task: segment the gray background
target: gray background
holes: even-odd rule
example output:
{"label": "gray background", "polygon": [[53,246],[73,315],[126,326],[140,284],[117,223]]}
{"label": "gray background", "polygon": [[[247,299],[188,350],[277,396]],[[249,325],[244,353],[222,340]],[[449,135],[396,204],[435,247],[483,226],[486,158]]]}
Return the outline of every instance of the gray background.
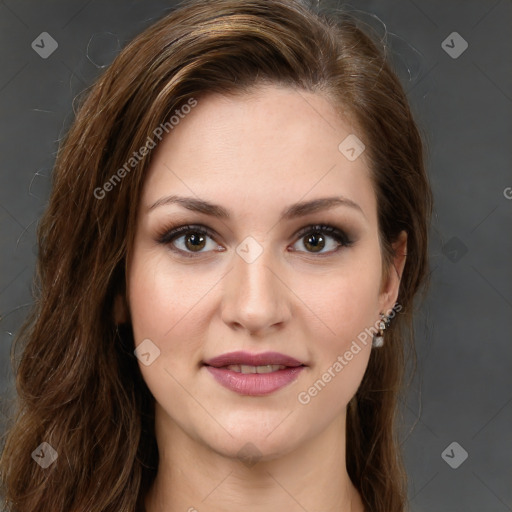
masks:
{"label": "gray background", "polygon": [[[412,511],[512,512],[512,228],[512,149],[512,4],[511,0],[433,1],[352,1],[347,5],[380,35],[387,29],[390,51],[428,145],[428,169],[435,197],[435,215],[431,233],[431,290],[416,319],[419,366],[406,403],[403,435],[410,485]],[[72,99],[93,81],[121,48],[174,4],[170,1],[24,1],[0,0],[0,110],[1,114],[0,205],[1,262],[0,285],[0,393],[5,400],[13,396],[9,351],[12,340],[31,304],[31,282],[35,261],[35,228],[48,198],[51,171],[59,141],[73,119]],[[43,32],[47,32],[58,42],[58,48],[45,60],[30,45]],[[470,46],[456,59],[444,50],[446,43],[458,51],[460,43],[447,37],[457,31]],[[446,449],[454,441],[468,453],[468,458],[455,470],[446,463],[460,462],[461,448]],[[5,403],[0,412],[0,430],[5,424]]]}

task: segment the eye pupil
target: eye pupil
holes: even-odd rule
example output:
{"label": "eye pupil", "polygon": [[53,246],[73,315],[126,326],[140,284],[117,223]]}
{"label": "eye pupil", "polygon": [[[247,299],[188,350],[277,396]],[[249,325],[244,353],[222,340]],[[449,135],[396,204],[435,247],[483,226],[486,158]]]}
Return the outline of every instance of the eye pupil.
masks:
{"label": "eye pupil", "polygon": [[[201,234],[197,234],[191,233],[193,234],[186,235],[185,239],[187,248],[195,252],[204,248],[205,242],[205,237]],[[187,242],[191,241],[192,245],[191,245]],[[199,245],[196,244],[199,243]]]}
{"label": "eye pupil", "polygon": [[[325,239],[321,234],[317,233],[313,233],[308,235],[307,234],[305,246],[308,247],[308,245],[313,247],[313,251],[311,252],[318,252],[322,250],[325,246]],[[320,242],[320,245],[316,245],[314,244],[319,244]],[[309,242],[312,241],[314,242]]]}

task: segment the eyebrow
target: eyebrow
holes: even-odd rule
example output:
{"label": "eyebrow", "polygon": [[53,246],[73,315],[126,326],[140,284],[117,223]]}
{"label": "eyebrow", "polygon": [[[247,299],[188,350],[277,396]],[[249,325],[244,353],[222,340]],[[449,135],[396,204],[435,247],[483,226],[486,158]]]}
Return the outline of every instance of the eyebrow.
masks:
{"label": "eyebrow", "polygon": [[[340,206],[345,206],[359,212],[366,218],[365,213],[359,205],[350,199],[340,196],[334,197],[326,197],[293,204],[284,209],[281,213],[280,220],[289,220],[300,217],[320,211],[331,209]],[[189,210],[215,217],[228,220],[232,217],[230,211],[219,205],[214,204],[204,200],[191,197],[173,195],[163,197],[159,199],[147,208],[148,213],[158,207],[166,205],[177,204]]]}

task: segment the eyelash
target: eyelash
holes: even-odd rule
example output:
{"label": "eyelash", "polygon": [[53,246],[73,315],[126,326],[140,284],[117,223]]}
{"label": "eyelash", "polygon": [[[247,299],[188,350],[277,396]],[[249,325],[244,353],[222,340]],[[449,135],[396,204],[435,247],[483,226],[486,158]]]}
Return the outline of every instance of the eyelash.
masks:
{"label": "eyelash", "polygon": [[[184,225],[177,227],[167,227],[158,233],[156,240],[159,244],[168,245],[172,251],[191,258],[198,257],[202,252],[193,253],[184,251],[173,246],[172,242],[176,239],[191,233],[205,235],[215,240],[215,233],[205,226],[199,225]],[[317,224],[304,227],[295,234],[295,238],[299,239],[303,238],[307,235],[315,233],[327,234],[340,244],[335,250],[324,253],[318,253],[317,256],[322,257],[329,256],[336,252],[342,247],[350,247],[353,243],[344,231],[334,226],[327,224]],[[297,252],[305,252],[308,254],[315,255],[315,252],[299,251]]]}

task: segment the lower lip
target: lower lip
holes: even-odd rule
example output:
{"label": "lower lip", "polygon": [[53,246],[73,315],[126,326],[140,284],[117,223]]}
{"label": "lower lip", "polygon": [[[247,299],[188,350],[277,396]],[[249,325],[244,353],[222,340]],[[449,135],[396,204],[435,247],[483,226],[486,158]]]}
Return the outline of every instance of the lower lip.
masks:
{"label": "lower lip", "polygon": [[212,374],[216,381],[226,388],[242,395],[259,396],[270,394],[280,389],[294,381],[305,367],[304,366],[290,367],[272,372],[260,374],[245,374],[223,368],[219,368],[206,365],[207,370]]}

